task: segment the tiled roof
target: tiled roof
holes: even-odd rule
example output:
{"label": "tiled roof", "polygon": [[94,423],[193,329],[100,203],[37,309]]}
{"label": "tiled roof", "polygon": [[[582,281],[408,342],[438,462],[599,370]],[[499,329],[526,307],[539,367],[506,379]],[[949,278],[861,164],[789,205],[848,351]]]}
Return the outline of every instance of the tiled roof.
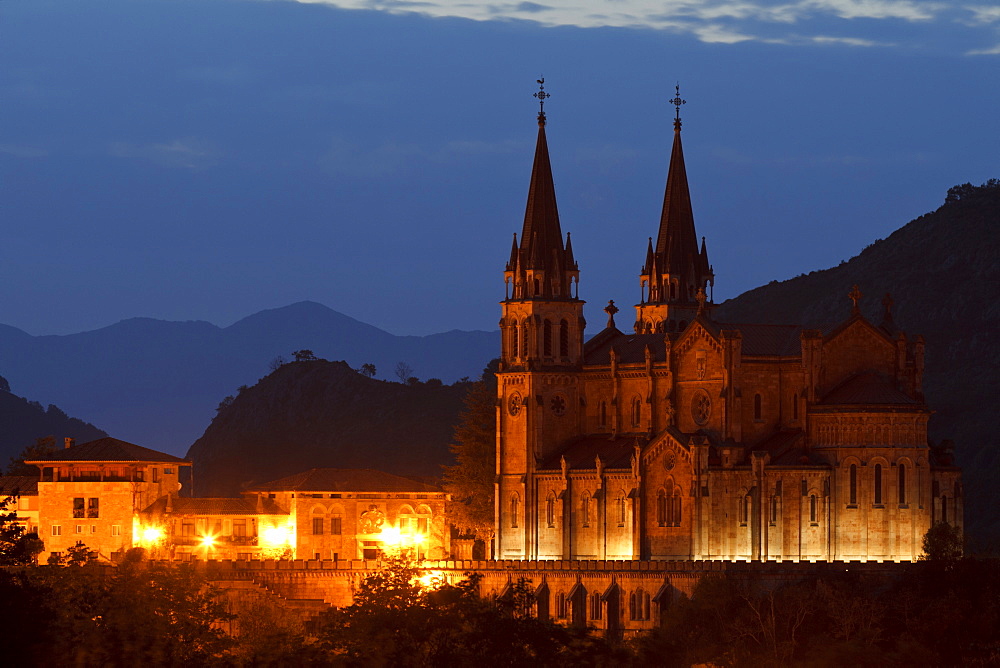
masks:
{"label": "tiled roof", "polygon": [[440,493],[441,489],[435,486],[380,471],[369,469],[314,468],[308,471],[283,478],[256,486],[246,491],[282,491],[347,492]]}
{"label": "tiled roof", "polygon": [[923,403],[894,388],[886,379],[875,373],[867,372],[853,376],[826,394],[818,403],[824,405],[886,404],[891,405],[919,405]]}
{"label": "tiled roof", "polygon": [[37,488],[38,476],[0,476],[0,498],[11,496],[35,496],[38,492]]}
{"label": "tiled roof", "polygon": [[33,460],[26,463],[47,462],[68,462],[89,461],[112,462],[145,462],[168,463],[191,463],[187,460],[110,437],[107,437],[59,450],[50,455]]}
{"label": "tiled roof", "polygon": [[[569,470],[592,470],[596,468],[596,457],[600,456],[604,466],[611,469],[623,469],[631,467],[631,460],[637,440],[636,435],[622,435],[615,437],[603,434],[585,436],[570,443],[561,451],[545,460],[539,467],[539,471],[561,471],[561,458],[565,457]],[[640,437],[639,445],[645,444],[645,437]]]}
{"label": "tiled roof", "polygon": [[757,356],[775,356],[796,357],[801,355],[800,335],[803,328],[797,325],[778,325],[734,323],[715,323],[720,330],[738,330],[742,337],[742,355]]}
{"label": "tiled roof", "polygon": [[585,356],[584,365],[610,365],[610,351],[613,347],[616,352],[618,362],[626,364],[641,363],[645,362],[645,348],[649,345],[654,362],[665,362],[665,355],[664,334],[626,334],[622,333],[616,336],[607,336],[601,341],[595,341],[594,345],[588,345]]}
{"label": "tiled roof", "polygon": [[822,463],[813,458],[809,452],[804,448],[804,432],[800,430],[780,430],[753,447],[752,451],[767,451],[770,455],[770,464],[780,466]]}
{"label": "tiled roof", "polygon": [[[244,498],[199,498],[173,497],[172,502],[172,513],[178,515],[287,515],[288,513],[280,508],[273,499],[265,498],[259,499],[260,505],[258,510],[258,499]],[[147,508],[144,512],[154,514],[165,514],[167,502],[166,497],[161,497]]]}

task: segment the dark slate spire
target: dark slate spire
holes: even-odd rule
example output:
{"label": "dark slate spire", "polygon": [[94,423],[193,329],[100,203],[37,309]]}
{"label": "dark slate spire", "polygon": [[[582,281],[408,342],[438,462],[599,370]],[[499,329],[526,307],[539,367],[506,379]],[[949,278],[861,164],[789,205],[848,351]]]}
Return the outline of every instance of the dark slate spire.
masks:
{"label": "dark slate spire", "polygon": [[560,254],[564,252],[553,181],[545,132],[546,119],[544,112],[540,112],[538,118],[538,133],[521,240],[521,253],[523,258],[538,259],[546,265],[525,267],[535,269],[555,269],[547,265],[554,257],[554,250]]}
{"label": "dark slate spire", "polygon": [[703,237],[700,251],[693,218],[693,212],[686,171],[681,136],[680,106],[686,102],[680,98],[678,85],[675,98],[670,101],[677,108],[674,123],[674,135],[663,204],[652,260],[648,256],[643,274],[650,286],[650,301],[657,302],[693,303],[698,289],[714,282]]}
{"label": "dark slate spire", "polygon": [[569,244],[564,248],[558,213],[554,186],[545,130],[546,122],[544,103],[549,94],[544,91],[544,79],[539,79],[540,89],[534,96],[539,99],[538,132],[523,226],[515,261],[513,255],[507,271],[512,275],[508,278],[514,284],[514,298],[545,298],[570,299],[570,283],[577,278],[577,267]]}

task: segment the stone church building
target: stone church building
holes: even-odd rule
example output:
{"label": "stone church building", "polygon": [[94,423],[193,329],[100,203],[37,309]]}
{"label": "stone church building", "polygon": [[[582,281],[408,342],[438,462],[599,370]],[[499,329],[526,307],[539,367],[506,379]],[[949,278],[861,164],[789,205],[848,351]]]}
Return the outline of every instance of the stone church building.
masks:
{"label": "stone church building", "polygon": [[845,296],[844,321],[824,326],[783,326],[717,321],[709,295],[715,279],[704,240],[697,239],[682,149],[679,97],[662,215],[638,279],[643,296],[627,333],[615,324],[616,306],[609,303],[607,327],[586,341],[583,302],[578,293],[579,267],[559,222],[542,110],[524,222],[504,272],[506,296],[502,304],[502,351],[499,375],[496,496],[497,558],[527,560],[915,560],[921,553],[922,537],[934,521],[963,525],[961,479],[950,452],[928,447],[927,425],[931,412],[923,397],[924,341],[895,327],[887,295],[882,322],[873,323],[860,314],[858,287]]}

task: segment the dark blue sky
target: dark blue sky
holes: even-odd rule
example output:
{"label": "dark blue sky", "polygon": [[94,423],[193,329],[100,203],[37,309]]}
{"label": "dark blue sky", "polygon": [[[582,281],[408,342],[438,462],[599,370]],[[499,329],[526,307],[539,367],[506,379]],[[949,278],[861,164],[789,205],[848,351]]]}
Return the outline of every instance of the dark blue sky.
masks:
{"label": "dark blue sky", "polygon": [[[511,234],[520,230],[535,134],[534,80],[543,73],[550,93],[548,135],[564,232],[571,231],[593,333],[608,298],[627,306],[639,297],[637,277],[648,237],[656,232],[670,143],[673,85],[682,86],[685,150],[698,231],[706,237],[716,273],[716,301],[769,281],[836,264],[941,202],[948,187],[1000,176],[1000,11],[986,5],[943,8],[920,0],[811,0],[807,2],[591,2],[588,12],[542,5],[421,5],[439,18],[291,2],[239,0],[7,0],[0,4],[0,143],[0,321],[36,334],[75,332],[138,316],[228,324],[255,311],[310,299],[400,335],[496,327]],[[601,14],[612,6],[631,14]]]}

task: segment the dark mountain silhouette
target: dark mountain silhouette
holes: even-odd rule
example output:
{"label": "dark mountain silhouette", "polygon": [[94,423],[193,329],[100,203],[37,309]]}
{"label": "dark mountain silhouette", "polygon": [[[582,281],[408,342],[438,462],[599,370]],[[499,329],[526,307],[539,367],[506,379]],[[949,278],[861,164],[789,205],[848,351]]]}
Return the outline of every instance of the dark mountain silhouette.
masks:
{"label": "dark mountain silhouette", "polygon": [[840,266],[757,288],[719,306],[713,316],[722,321],[777,323],[827,324],[843,320],[851,313],[847,293],[855,283],[863,291],[862,312],[876,324],[883,319],[883,295],[891,292],[893,322],[910,336],[923,335],[926,341],[925,397],[935,413],[930,422],[931,440],[953,439],[958,463],[963,468],[966,494],[965,518],[970,532],[991,541],[1000,540],[1000,504],[995,490],[1000,481],[1000,448],[996,417],[1000,412],[1000,348],[994,339],[1000,330],[1000,183],[993,181],[979,187],[966,184],[951,189],[942,208],[921,216]]}
{"label": "dark mountain silhouette", "polygon": [[79,443],[107,436],[107,434],[93,425],[68,415],[55,405],[49,405],[47,409],[38,403],[15,395],[10,392],[10,386],[4,378],[0,377],[0,469],[6,468],[10,460],[20,454],[26,447],[35,443],[38,438],[53,437],[57,446],[62,448],[63,438],[75,438]]}
{"label": "dark mountain silhouette", "polygon": [[27,396],[60,405],[73,415],[82,415],[110,430],[115,436],[178,455],[205,430],[220,399],[267,373],[269,362],[280,355],[290,359],[292,350],[311,349],[318,357],[347,360],[354,368],[369,362],[376,366],[378,377],[393,378],[397,362],[406,362],[418,378],[437,377],[449,383],[465,376],[476,376],[498,348],[498,333],[454,331],[430,336],[396,336],[313,302],[303,302],[254,314],[224,329],[202,321],[173,322],[144,318],[129,319],[103,329],[64,336],[33,336],[10,326],[0,325],[0,372]]}
{"label": "dark mountain silhouette", "polygon": [[187,456],[195,463],[195,492],[199,495],[235,495],[246,487],[318,467],[373,468],[405,476],[437,477],[443,464],[451,461],[448,445],[470,383],[445,385],[434,382],[405,384],[372,379],[355,372],[347,363],[318,360],[287,363],[224,403],[203,436],[192,445]]}

